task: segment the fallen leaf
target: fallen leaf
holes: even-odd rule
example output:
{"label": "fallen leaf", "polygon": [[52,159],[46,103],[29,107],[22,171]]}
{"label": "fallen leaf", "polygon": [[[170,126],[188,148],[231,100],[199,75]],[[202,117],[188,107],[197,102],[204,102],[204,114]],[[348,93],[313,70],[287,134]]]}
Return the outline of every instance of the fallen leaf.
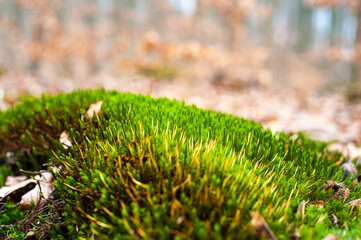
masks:
{"label": "fallen leaf", "polygon": [[324,202],[320,200],[318,201],[312,202],[307,205],[313,207],[313,206],[317,206],[320,208],[318,209],[323,209],[324,207]]}
{"label": "fallen leaf", "polygon": [[272,231],[269,227],[267,223],[263,217],[257,212],[255,211],[253,211],[250,213],[251,217],[251,224],[255,232],[262,238],[262,237],[266,237],[270,239],[275,240],[277,239],[273,232]]}
{"label": "fallen leaf", "polygon": [[355,207],[360,206],[361,202],[361,199],[357,199],[352,201],[351,201],[347,203],[345,204],[347,205],[351,205],[349,206]]}
{"label": "fallen leaf", "polygon": [[8,196],[12,197],[13,198],[18,198],[18,195],[20,195],[24,192],[26,192],[31,189],[35,186],[36,182],[34,179],[29,179],[24,181],[23,181],[16,184],[12,186],[5,186],[0,189],[0,201],[3,202],[5,201]]}
{"label": "fallen leaf", "polygon": [[35,239],[35,232],[33,231],[29,231],[26,235],[24,239],[25,240]]}
{"label": "fallen leaf", "polygon": [[343,179],[344,178],[345,179],[349,176],[347,175],[353,174],[355,177],[356,178],[358,177],[358,173],[356,168],[354,164],[352,162],[350,155],[350,151],[348,150],[347,162],[341,165],[340,170],[345,170],[344,175]]}
{"label": "fallen leaf", "polygon": [[61,134],[59,138],[60,143],[61,143],[64,149],[67,149],[72,146],[72,145],[65,130],[64,130]]}
{"label": "fallen leaf", "polygon": [[342,156],[335,164],[337,166],[341,165],[343,161],[343,160]]}
{"label": "fallen leaf", "polygon": [[340,170],[345,170],[344,175],[343,179],[344,178],[345,179],[349,176],[347,175],[353,174],[357,179],[358,174],[357,170],[353,163],[351,162],[347,162],[343,164],[342,164],[340,168]]}
{"label": "fallen leaf", "polygon": [[98,102],[91,104],[88,109],[86,113],[86,116],[90,118],[92,118],[94,115],[94,111],[97,116],[99,114],[101,110],[101,106],[103,101],[98,101]]}
{"label": "fallen leaf", "polygon": [[350,189],[352,189],[357,186],[357,185],[361,180],[361,175],[358,175],[357,179],[350,185]]}
{"label": "fallen leaf", "polygon": [[324,190],[326,191],[331,188],[335,191],[338,191],[342,186],[343,188],[343,184],[336,182],[332,180],[328,180],[325,184]]}
{"label": "fallen leaf", "polygon": [[6,179],[5,186],[12,186],[24,181],[28,179],[27,178],[26,176],[8,176]]}
{"label": "fallen leaf", "polygon": [[329,234],[324,238],[321,240],[338,240],[338,237],[337,236],[332,234]]}
{"label": "fallen leaf", "polygon": [[[35,179],[36,179],[38,183],[35,188],[30,191],[24,195],[22,197],[19,205],[19,209],[22,210],[26,210],[31,208],[31,202],[34,201],[34,205],[35,207],[40,206],[44,203],[51,193],[55,188],[51,183],[55,180],[53,176],[50,172],[46,172],[41,174],[41,176],[36,176]],[[42,199],[40,194],[41,192],[44,198],[43,197]]]}
{"label": "fallen leaf", "polygon": [[347,198],[349,194],[349,189],[348,189],[344,187],[341,188],[331,197],[327,199],[331,201],[333,200],[337,200],[341,195],[342,198],[343,203]]}

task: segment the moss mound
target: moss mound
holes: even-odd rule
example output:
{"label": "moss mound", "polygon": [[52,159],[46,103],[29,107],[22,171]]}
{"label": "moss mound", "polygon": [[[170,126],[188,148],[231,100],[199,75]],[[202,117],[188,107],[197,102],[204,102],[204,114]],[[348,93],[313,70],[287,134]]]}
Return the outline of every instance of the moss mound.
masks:
{"label": "moss mound", "polygon": [[[256,233],[251,223],[251,211],[262,214],[271,229],[279,239],[289,239],[298,228],[303,239],[319,239],[330,233],[346,237],[354,237],[361,234],[359,209],[344,205],[341,198],[332,201],[326,200],[333,195],[332,189],[324,190],[325,180],[341,181],[343,174],[335,164],[341,154],[328,154],[324,149],[326,144],[318,144],[304,137],[293,139],[282,133],[275,135],[254,122],[233,116],[201,109],[163,98],[157,99],[145,96],[93,90],[25,100],[21,105],[3,113],[0,119],[1,134],[0,147],[3,157],[8,152],[16,152],[22,168],[36,169],[46,162],[62,167],[60,172],[55,173],[57,178],[56,187],[60,199],[64,200],[66,205],[62,214],[67,226],[52,224],[52,238],[74,238],[125,239],[143,238],[148,239],[257,239],[261,236]],[[101,113],[91,118],[84,118],[88,106],[99,100],[103,101]],[[324,200],[324,208],[306,205],[305,214],[298,213],[299,206],[303,200],[310,202]],[[73,146],[65,149],[59,141],[59,136],[65,129]],[[348,200],[357,199],[360,195],[360,187],[356,186],[350,193]],[[332,213],[339,219],[336,226],[332,220]],[[349,177],[344,185],[350,184],[353,180]]]}

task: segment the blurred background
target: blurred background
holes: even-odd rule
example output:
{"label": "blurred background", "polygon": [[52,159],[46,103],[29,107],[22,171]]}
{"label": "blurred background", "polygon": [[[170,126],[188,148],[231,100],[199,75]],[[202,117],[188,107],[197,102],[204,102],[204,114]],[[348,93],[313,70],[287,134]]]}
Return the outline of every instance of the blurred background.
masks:
{"label": "blurred background", "polygon": [[254,120],[275,131],[285,131],[291,134],[302,131],[315,138],[323,140],[336,140],[339,144],[356,146],[361,143],[361,2],[356,0],[114,0],[0,0],[0,107],[4,110],[29,95],[54,94],[58,92],[67,92],[77,89],[102,87],[127,92],[147,94],[156,97],[175,98],[200,107],[233,114]]}

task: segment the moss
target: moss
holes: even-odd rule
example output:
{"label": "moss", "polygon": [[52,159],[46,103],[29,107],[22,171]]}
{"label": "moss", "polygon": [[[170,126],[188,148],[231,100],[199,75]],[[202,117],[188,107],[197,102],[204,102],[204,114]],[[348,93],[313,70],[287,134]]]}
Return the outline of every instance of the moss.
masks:
{"label": "moss", "polygon": [[[31,158],[62,165],[62,172],[55,174],[57,178],[56,188],[66,204],[63,216],[67,222],[66,236],[89,238],[94,235],[103,239],[129,239],[134,238],[157,239],[255,239],[259,238],[252,229],[250,211],[259,211],[279,239],[288,239],[297,227],[304,239],[321,238],[332,232],[344,238],[343,232],[347,230],[348,237],[355,237],[361,233],[357,226],[360,222],[359,210],[352,210],[339,200],[327,201],[331,193],[323,190],[324,182],[329,179],[341,182],[343,174],[334,163],[339,159],[327,153],[323,145],[303,136],[295,140],[282,133],[275,135],[254,122],[229,115],[200,109],[163,98],[157,99],[145,96],[93,90],[25,100],[23,104],[4,113],[0,119],[1,133],[6,138],[0,139],[0,149],[3,153],[7,151],[26,152],[29,162],[22,162],[38,169],[40,165]],[[87,105],[103,99],[102,112],[90,120],[80,116],[86,112]],[[306,207],[306,214],[302,217],[297,214],[298,205],[304,200],[309,201],[323,200],[326,208]],[[73,148],[64,149],[58,141],[59,135],[64,129],[73,143]],[[349,200],[356,199],[360,194],[360,186],[350,192]],[[332,225],[331,214],[335,214],[339,219],[338,227]],[[349,231],[349,226],[356,227]],[[59,238],[60,231],[55,231]]]}
{"label": "moss", "polygon": [[12,171],[5,165],[1,165],[3,166],[0,166],[0,187],[4,186],[5,184],[6,177],[12,175]]}
{"label": "moss", "polygon": [[1,204],[0,207],[1,212],[0,219],[0,236],[2,237],[6,237],[10,239],[22,239],[25,237],[25,233],[21,232],[20,227],[17,223],[22,220],[28,211],[21,212],[17,207],[16,204],[12,203],[9,199],[5,205]]}

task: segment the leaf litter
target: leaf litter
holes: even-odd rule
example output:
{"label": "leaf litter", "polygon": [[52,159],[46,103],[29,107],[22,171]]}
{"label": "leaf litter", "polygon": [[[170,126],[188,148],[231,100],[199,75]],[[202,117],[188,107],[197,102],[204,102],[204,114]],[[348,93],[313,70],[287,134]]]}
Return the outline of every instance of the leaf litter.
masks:
{"label": "leaf litter", "polygon": [[255,211],[251,211],[250,216],[251,214],[251,224],[255,232],[260,238],[264,238],[265,237],[272,240],[277,240],[277,238],[272,231],[265,220],[261,215],[261,214]]}
{"label": "leaf litter", "polygon": [[86,117],[91,118],[93,118],[95,112],[96,116],[97,115],[99,114],[101,110],[101,106],[103,102],[104,101],[98,101],[98,102],[91,104],[88,109],[86,113]]}
{"label": "leaf litter", "polygon": [[62,145],[64,149],[67,149],[72,146],[72,144],[68,137],[68,136],[65,130],[61,133],[61,134],[59,138],[59,140]]}

